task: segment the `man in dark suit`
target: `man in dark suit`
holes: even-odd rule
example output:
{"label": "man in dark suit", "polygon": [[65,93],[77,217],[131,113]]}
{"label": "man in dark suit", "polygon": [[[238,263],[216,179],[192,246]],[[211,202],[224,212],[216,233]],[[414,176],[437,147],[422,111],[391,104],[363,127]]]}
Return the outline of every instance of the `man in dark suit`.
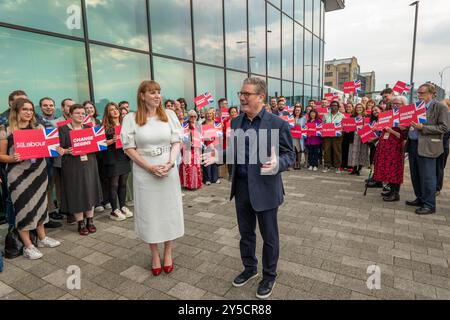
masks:
{"label": "man in dark suit", "polygon": [[[258,261],[256,257],[256,222],[258,222],[260,231],[264,242],[262,255],[263,269],[263,278],[258,287],[256,296],[261,299],[268,298],[272,293],[277,275],[276,271],[279,255],[279,235],[277,218],[278,208],[284,201],[284,193],[281,172],[285,171],[294,163],[295,155],[289,126],[287,122],[272,114],[265,111],[264,105],[267,89],[265,81],[258,78],[249,78],[245,80],[239,95],[242,113],[231,122],[232,131],[227,151],[222,155],[227,158],[227,163],[232,163],[232,174],[231,199],[235,198],[238,225],[241,238],[240,243],[241,257],[245,270],[233,280],[234,287],[240,287],[257,276]],[[204,165],[209,165],[219,160],[207,154],[204,158]]]}
{"label": "man in dark suit", "polygon": [[437,158],[444,153],[443,140],[443,135],[449,130],[449,113],[447,107],[435,100],[436,90],[433,85],[428,83],[420,86],[417,92],[419,99],[426,103],[425,104],[427,121],[423,124],[412,122],[408,137],[407,148],[412,182],[416,199],[413,201],[406,201],[407,205],[420,207],[415,212],[420,215],[431,214],[436,212],[436,197],[437,181],[436,172]]}

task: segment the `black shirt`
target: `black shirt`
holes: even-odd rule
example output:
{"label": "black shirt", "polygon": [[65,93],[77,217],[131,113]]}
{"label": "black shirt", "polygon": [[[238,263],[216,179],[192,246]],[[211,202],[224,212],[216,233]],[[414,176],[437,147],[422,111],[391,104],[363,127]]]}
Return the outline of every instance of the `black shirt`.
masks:
{"label": "black shirt", "polygon": [[[265,108],[262,109],[251,121],[245,113],[240,130],[241,128],[245,133],[248,129],[252,129],[258,131],[260,127],[261,121],[265,113]],[[247,178],[248,167],[249,159],[249,136],[245,135],[245,164],[237,164],[236,173],[238,178]]]}

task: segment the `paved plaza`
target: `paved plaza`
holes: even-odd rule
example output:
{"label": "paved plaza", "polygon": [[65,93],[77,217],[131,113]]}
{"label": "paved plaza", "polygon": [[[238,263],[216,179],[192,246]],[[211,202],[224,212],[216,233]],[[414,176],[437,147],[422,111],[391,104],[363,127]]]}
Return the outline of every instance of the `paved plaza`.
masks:
{"label": "paved plaza", "polygon": [[[414,215],[414,208],[405,206],[404,201],[414,199],[408,174],[401,192],[401,201],[389,204],[381,201],[380,189],[369,189],[367,196],[363,196],[365,174],[359,177],[342,174],[314,172],[303,170],[284,173],[286,201],[279,211],[279,222],[281,245],[277,284],[271,299],[450,299],[450,183],[448,170],[443,192],[438,198],[437,214],[422,216]],[[5,261],[5,270],[0,275],[0,299],[198,299],[254,299],[259,277],[240,289],[232,287],[231,281],[242,269],[239,251],[239,239],[234,204],[228,201],[230,187],[228,181],[222,180],[222,184],[207,187],[195,192],[185,191],[184,199],[186,235],[175,243],[174,256],[175,269],[172,274],[153,277],[150,272],[151,264],[148,246],[135,239],[133,219],[123,222],[110,221],[107,214],[97,215],[96,224],[98,233],[85,237],[79,236],[74,225],[48,232],[50,236],[64,242],[57,249],[43,249],[44,257],[36,262],[20,258]],[[81,290],[68,290],[66,283],[69,276],[66,271],[69,266],[78,266],[81,270]],[[369,275],[366,268],[376,264],[381,270],[381,288],[369,290],[366,283]],[[257,254],[261,264],[261,239],[258,235]],[[3,225],[0,234],[3,241],[6,231]]]}

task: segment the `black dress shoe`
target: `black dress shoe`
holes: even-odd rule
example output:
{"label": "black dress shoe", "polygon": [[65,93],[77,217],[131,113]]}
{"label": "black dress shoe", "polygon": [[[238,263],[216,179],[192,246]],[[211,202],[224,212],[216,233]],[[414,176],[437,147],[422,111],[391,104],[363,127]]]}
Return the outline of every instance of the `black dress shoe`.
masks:
{"label": "black dress shoe", "polygon": [[257,298],[261,299],[265,299],[271,296],[274,287],[276,282],[275,280],[268,280],[264,279],[259,283],[256,295]]}
{"label": "black dress shoe", "polygon": [[389,197],[393,192],[391,191],[384,191],[386,192],[382,192],[381,195],[381,196],[385,197]]}
{"label": "black dress shoe", "polygon": [[63,215],[56,212],[53,212],[49,214],[50,218],[54,220],[61,220],[65,217]]}
{"label": "black dress shoe", "polygon": [[406,201],[405,204],[409,206],[413,206],[420,207],[423,205],[421,201],[418,199],[413,200],[415,201]]}
{"label": "black dress shoe", "polygon": [[425,215],[432,214],[436,212],[436,210],[434,209],[423,207],[416,209],[415,212],[416,214],[421,215]]}
{"label": "black dress shoe", "polygon": [[46,228],[57,228],[62,227],[62,224],[60,222],[56,222],[51,220],[46,224],[43,226]]}
{"label": "black dress shoe", "polygon": [[388,202],[392,202],[399,201],[400,199],[400,197],[398,193],[393,192],[393,193],[388,196],[384,197],[383,196],[383,201]]}
{"label": "black dress shoe", "polygon": [[254,278],[258,276],[258,273],[253,273],[245,271],[244,271],[234,279],[232,283],[234,287],[241,287],[245,285],[249,281]]}

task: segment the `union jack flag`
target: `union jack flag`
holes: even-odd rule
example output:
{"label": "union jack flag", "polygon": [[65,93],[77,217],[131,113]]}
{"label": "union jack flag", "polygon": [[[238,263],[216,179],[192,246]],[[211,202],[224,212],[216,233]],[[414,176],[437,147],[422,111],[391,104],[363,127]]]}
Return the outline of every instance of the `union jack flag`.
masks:
{"label": "union jack flag", "polygon": [[215,100],[214,99],[211,94],[212,93],[207,92],[194,99],[195,104],[198,108],[202,108],[208,106],[209,104],[213,104]]}
{"label": "union jack flag", "polygon": [[293,114],[291,114],[287,117],[287,121],[290,127],[290,128],[294,128],[295,126],[295,118]]}
{"label": "union jack flag", "polygon": [[290,112],[288,113],[293,113],[294,109],[294,107],[290,106],[286,106],[285,109],[286,107],[286,111]]}
{"label": "union jack flag", "polygon": [[93,124],[91,120],[91,116],[90,115],[86,115],[83,121],[83,124],[89,126],[91,126],[92,128]]}
{"label": "union jack flag", "polygon": [[334,123],[335,129],[335,136],[337,137],[341,137],[342,135],[342,123],[340,122],[338,123]]}
{"label": "union jack flag", "polygon": [[392,118],[393,122],[393,127],[397,127],[399,126],[400,118],[399,108],[398,107],[394,107],[393,110],[393,114]]}
{"label": "union jack flag", "polygon": [[214,127],[217,131],[217,135],[218,137],[222,137],[223,135],[223,130],[222,132],[223,128],[222,123],[218,122],[214,122]]}
{"label": "union jack flag", "polygon": [[419,123],[423,124],[427,122],[426,107],[426,103],[423,101],[419,101],[415,103],[416,107],[416,115],[419,122]]}
{"label": "union jack flag", "polygon": [[318,124],[316,124],[316,136],[321,137],[322,137],[322,123]]}
{"label": "union jack flag", "polygon": [[333,93],[326,93],[324,96],[325,99],[333,101],[334,100],[338,100],[339,98],[339,94],[335,92],[331,92]]}
{"label": "union jack flag", "polygon": [[94,127],[92,128],[94,133],[95,140],[99,151],[103,151],[107,150],[107,145],[105,133],[105,130],[103,126],[97,126],[99,127]]}
{"label": "union jack flag", "polygon": [[393,92],[394,91],[400,94],[405,95],[411,91],[412,87],[412,85],[408,85],[407,83],[401,81],[397,81],[397,82],[393,88]]}
{"label": "union jack flag", "polygon": [[59,135],[58,128],[45,128],[43,130],[45,138],[47,141],[48,152],[50,157],[56,157],[60,156],[60,155],[57,150],[60,146]]}
{"label": "union jack flag", "polygon": [[308,130],[306,124],[301,127],[302,131],[302,138],[307,138],[307,132]]}
{"label": "union jack flag", "polygon": [[354,83],[355,88],[355,92],[360,93],[358,92],[362,92],[361,84],[361,80],[355,80]]}

